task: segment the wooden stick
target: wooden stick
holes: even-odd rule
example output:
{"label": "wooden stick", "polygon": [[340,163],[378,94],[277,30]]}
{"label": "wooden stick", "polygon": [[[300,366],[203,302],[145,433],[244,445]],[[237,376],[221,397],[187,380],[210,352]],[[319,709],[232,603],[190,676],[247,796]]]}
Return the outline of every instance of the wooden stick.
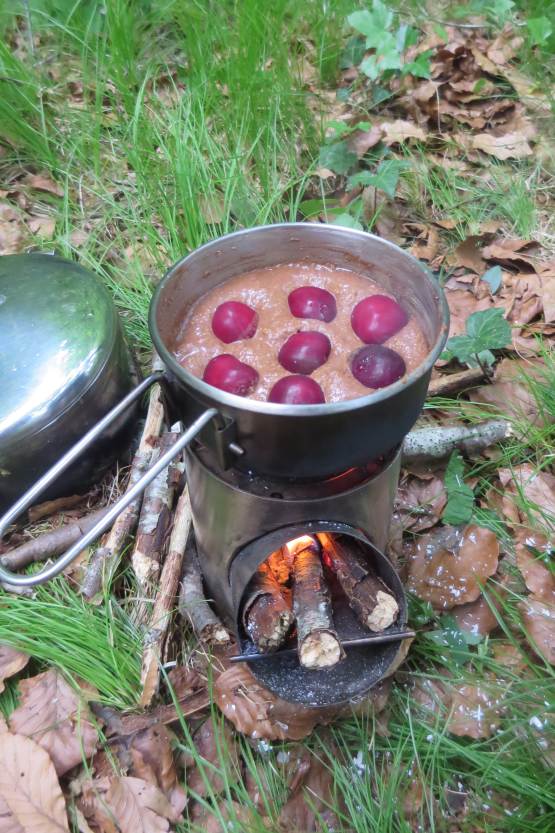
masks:
{"label": "wooden stick", "polygon": [[173,523],[168,554],[165,560],[148,631],[143,639],[143,653],[141,679],[143,690],[139,705],[144,708],[150,703],[159,686],[159,664],[163,651],[172,611],[175,607],[182,563],[191,525],[191,507],[187,486],[178,501]]}
{"label": "wooden stick", "polygon": [[193,536],[186,549],[182,567],[181,582],[179,601],[179,611],[191,624],[197,637],[204,643],[210,645],[225,645],[230,643],[230,634],[206,601],[203,585],[202,575]]}
{"label": "wooden stick", "polygon": [[293,572],[293,611],[297,622],[298,650],[299,661],[304,668],[322,670],[334,667],[344,656],[337,634],[334,630],[330,594],[323,573],[319,552],[319,545],[313,540],[306,543],[294,553]]}
{"label": "wooden stick", "polygon": [[429,384],[427,397],[442,396],[449,396],[467,388],[473,387],[484,381],[484,373],[482,367],[477,367],[457,373],[445,374],[433,380]]}
{"label": "wooden stick", "polygon": [[350,605],[363,625],[373,632],[380,632],[395,622],[399,613],[399,608],[395,597],[380,578],[374,574],[364,563],[357,542],[342,535],[335,536],[327,533],[320,533],[319,537],[323,547],[324,555],[346,595]]}
{"label": "wooden stick", "polygon": [[0,558],[0,562],[5,568],[14,571],[33,563],[43,562],[49,558],[58,556],[73,545],[77,541],[107,512],[109,507],[103,507],[86,516],[71,523],[59,527],[43,534],[6,553]]}
{"label": "wooden stick", "polygon": [[251,580],[247,589],[247,598],[243,610],[243,623],[254,644],[260,653],[273,653],[283,644],[293,628],[295,621],[292,611],[285,598],[280,585],[262,564]]}
{"label": "wooden stick", "polygon": [[[156,590],[151,584],[159,575],[165,541],[170,521],[175,487],[180,475],[174,464],[170,464],[149,484],[144,493],[131,560],[132,566],[141,588],[141,592],[148,598],[154,598]],[[158,447],[152,454],[151,465],[177,441],[179,434],[166,430]],[[150,616],[145,606],[139,606],[141,610],[139,618],[143,622]]]}
{"label": "wooden stick", "polygon": [[432,425],[410,432],[406,437],[403,445],[402,460],[403,464],[417,463],[449,457],[455,449],[469,455],[481,453],[487,447],[510,435],[510,426],[507,420],[500,418],[495,418],[478,423],[461,426],[452,426]]}
{"label": "wooden stick", "polygon": [[[81,594],[89,601],[96,598],[101,602],[100,592],[127,543],[128,538],[133,532],[137,523],[143,495],[139,496],[129,504],[116,519],[102,547],[93,554],[80,590]],[[132,487],[149,468],[156,443],[162,428],[164,414],[160,396],[160,387],[156,384],[151,391],[148,411],[139,446],[130,469],[128,488]],[[156,354],[153,363],[153,371],[159,370],[161,364]]]}

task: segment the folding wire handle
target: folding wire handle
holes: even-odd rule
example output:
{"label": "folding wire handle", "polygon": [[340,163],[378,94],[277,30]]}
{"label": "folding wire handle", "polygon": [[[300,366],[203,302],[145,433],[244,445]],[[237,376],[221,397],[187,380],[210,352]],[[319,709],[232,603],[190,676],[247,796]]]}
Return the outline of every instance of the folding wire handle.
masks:
{"label": "folding wire handle", "polygon": [[[113,524],[115,519],[152,481],[178,454],[218,412],[215,408],[209,408],[181,435],[177,441],[108,511],[97,523],[64,554],[51,565],[32,575],[18,575],[0,566],[0,580],[14,586],[23,587],[36,586],[57,576],[91,543]],[[30,489],[17,502],[0,520],[0,540],[8,525],[33,503],[40,494],[122,413],[156,383],[164,385],[167,381],[165,374],[156,373],[149,376],[132,391],[101,420],[77,443]]]}

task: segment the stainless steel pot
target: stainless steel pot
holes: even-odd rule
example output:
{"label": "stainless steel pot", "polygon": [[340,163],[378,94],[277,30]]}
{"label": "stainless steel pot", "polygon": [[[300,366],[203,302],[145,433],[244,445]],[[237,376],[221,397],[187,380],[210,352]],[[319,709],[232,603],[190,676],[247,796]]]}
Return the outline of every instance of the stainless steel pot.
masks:
{"label": "stainless steel pot", "polygon": [[[4,511],[61,457],[91,427],[117,404],[138,382],[137,372],[110,294],[100,279],[87,269],[72,261],[45,252],[0,257],[0,513]],[[70,467],[44,497],[48,498],[80,492],[99,480],[116,458],[122,459],[130,440],[134,414],[130,411],[111,425],[85,454]]]}
{"label": "stainless steel pot", "polygon": [[[181,419],[189,426],[175,445],[124,495],[82,539],[52,565],[31,576],[16,576],[0,568],[0,580],[23,586],[40,584],[58,574],[87,546],[112,524],[115,518],[200,431],[203,442],[212,448],[222,469],[233,466],[277,478],[322,479],[372,459],[396,446],[418,418],[425,398],[431,370],[446,341],[449,323],[448,307],[440,287],[427,268],[404,251],[376,236],[338,226],[297,223],[260,227],[238,232],[204,245],[177,263],[160,282],[151,304],[149,323],[152,340],[168,370],[168,375],[155,374],[144,381],[78,442],[0,521],[0,537],[13,519],[30,505],[115,420],[156,381],[170,388]],[[186,312],[197,299],[225,281],[244,272],[288,262],[327,262],[369,275],[393,295],[420,321],[431,350],[420,366],[393,385],[360,398],[332,404],[307,406],[287,406],[254,401],[219,391],[189,374],[176,361],[172,351]]]}

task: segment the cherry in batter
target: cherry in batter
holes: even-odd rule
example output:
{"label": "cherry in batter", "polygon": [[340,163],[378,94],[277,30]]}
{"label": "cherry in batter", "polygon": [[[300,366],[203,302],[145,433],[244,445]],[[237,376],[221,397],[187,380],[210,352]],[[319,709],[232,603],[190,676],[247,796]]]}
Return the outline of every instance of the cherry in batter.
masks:
{"label": "cherry in batter", "polygon": [[[327,403],[368,395],[371,391],[355,379],[349,367],[349,358],[365,344],[353,331],[351,316],[356,305],[368,297],[376,295],[394,297],[375,282],[359,274],[330,265],[303,263],[277,266],[240,275],[215,288],[197,301],[188,312],[176,345],[175,356],[186,371],[201,379],[209,361],[225,353],[254,368],[260,377],[249,398],[266,401],[274,384],[288,374],[278,361],[279,352],[289,337],[299,332],[318,332],[327,336],[331,343],[331,351],[325,363],[315,369],[309,376],[322,387]],[[256,311],[258,319],[254,336],[224,344],[212,331],[212,319],[219,306],[228,301],[239,302]],[[333,294],[337,305],[337,313],[331,321],[294,317],[287,302],[291,292],[304,286],[316,286]],[[411,317],[400,331],[384,342],[384,346],[395,351],[404,359],[407,373],[415,369],[425,358],[430,350],[418,321]]]}

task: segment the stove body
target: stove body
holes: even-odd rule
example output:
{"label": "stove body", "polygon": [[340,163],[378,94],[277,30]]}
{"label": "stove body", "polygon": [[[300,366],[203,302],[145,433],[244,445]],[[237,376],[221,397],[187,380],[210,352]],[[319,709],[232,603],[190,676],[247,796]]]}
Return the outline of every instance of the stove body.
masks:
{"label": "stove body", "polygon": [[[397,632],[407,620],[406,599],[395,569],[384,555],[400,468],[400,448],[393,449],[379,464],[350,470],[336,477],[314,482],[273,481],[231,468],[222,472],[209,450],[197,443],[187,451],[186,462],[194,529],[207,597],[211,599],[228,626],[236,632],[240,652],[252,652],[252,645],[242,625],[241,614],[243,595],[254,573],[273,552],[298,537],[322,532],[341,533],[362,541],[372,567],[394,593],[400,608],[399,620],[387,630]],[[401,640],[383,644],[348,648],[346,658],[330,671],[311,671],[301,668],[296,656],[274,654],[248,665],[255,677],[269,690],[286,700],[319,707],[349,700],[365,692],[381,678],[394,661],[402,645]],[[359,622],[339,592],[334,597],[334,622],[341,641],[371,636]]]}

